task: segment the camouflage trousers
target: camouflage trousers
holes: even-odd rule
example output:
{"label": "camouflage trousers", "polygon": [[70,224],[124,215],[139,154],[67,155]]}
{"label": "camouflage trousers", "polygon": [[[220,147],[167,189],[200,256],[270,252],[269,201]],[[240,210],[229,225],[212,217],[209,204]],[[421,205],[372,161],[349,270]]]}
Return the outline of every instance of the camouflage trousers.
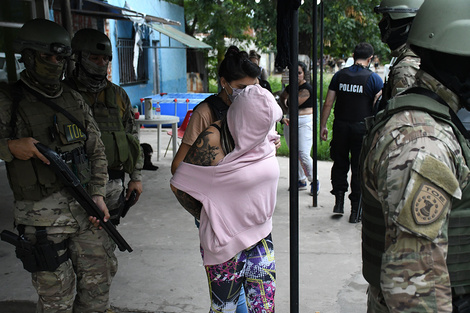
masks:
{"label": "camouflage trousers", "polygon": [[[75,233],[60,233],[54,234],[54,227],[46,227],[47,238],[55,243],[68,240],[68,252],[71,258],[63,263],[53,272],[43,271],[32,273],[32,281],[39,297],[36,312],[41,313],[70,313],[74,312],[87,313],[101,313],[106,311],[109,306],[109,291],[112,279],[117,271],[117,264],[114,252],[114,243],[105,231],[91,227]],[[35,227],[26,227],[25,236],[35,243]],[[59,250],[59,256],[67,252]]]}
{"label": "camouflage trousers", "polygon": [[[122,179],[115,179],[113,180],[109,180],[106,186],[106,193],[105,202],[109,212],[118,209],[121,201],[125,201],[125,195],[123,200],[121,196],[125,190]],[[114,252],[117,246],[114,241],[110,240],[111,242],[111,247]],[[112,255],[113,260],[117,268],[118,261],[114,253]]]}
{"label": "camouflage trousers", "polygon": [[[78,313],[103,313],[109,308],[109,291],[112,279],[117,271],[117,262],[114,252],[115,243],[109,237],[104,230],[99,230],[87,221],[86,212],[67,193],[60,191],[40,201],[16,201],[15,206],[15,223],[25,225],[25,237],[33,243],[36,242],[36,228],[32,226],[51,225],[46,227],[47,239],[57,243],[67,240],[67,248],[70,258],[59,266],[54,272],[46,271],[40,271],[32,274],[32,282],[39,296],[36,312],[41,313]],[[59,256],[67,251],[58,251]]]}
{"label": "camouflage trousers", "polygon": [[[109,211],[116,209],[119,207],[121,199],[121,194],[125,189],[123,185],[123,181],[120,179],[112,179],[114,180],[109,180],[106,186],[106,195],[105,202],[107,206]],[[124,196],[125,198],[125,193]]]}

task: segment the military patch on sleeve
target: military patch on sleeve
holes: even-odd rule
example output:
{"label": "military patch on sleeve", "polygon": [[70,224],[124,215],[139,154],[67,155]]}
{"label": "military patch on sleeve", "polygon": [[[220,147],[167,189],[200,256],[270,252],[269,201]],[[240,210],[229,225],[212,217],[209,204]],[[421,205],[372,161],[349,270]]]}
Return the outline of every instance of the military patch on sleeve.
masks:
{"label": "military patch on sleeve", "polygon": [[438,187],[434,185],[425,182],[421,184],[421,185],[415,194],[412,204],[412,215],[416,224],[421,225],[427,225],[437,221],[442,214],[446,209],[450,202],[450,200],[446,193],[444,192]]}

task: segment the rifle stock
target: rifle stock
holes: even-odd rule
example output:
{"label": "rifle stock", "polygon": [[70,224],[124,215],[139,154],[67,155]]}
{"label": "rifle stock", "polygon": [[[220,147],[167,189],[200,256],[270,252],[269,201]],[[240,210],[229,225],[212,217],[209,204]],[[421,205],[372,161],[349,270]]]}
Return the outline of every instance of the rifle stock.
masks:
{"label": "rifle stock", "polygon": [[55,151],[40,143],[35,144],[37,148],[50,162],[51,168],[59,178],[67,189],[87,213],[90,216],[96,217],[100,221],[100,225],[109,235],[117,245],[120,251],[127,251],[132,252],[132,249],[115,227],[110,221],[104,222],[104,213],[98,207],[90,196],[81,184],[79,180],[59,155]]}

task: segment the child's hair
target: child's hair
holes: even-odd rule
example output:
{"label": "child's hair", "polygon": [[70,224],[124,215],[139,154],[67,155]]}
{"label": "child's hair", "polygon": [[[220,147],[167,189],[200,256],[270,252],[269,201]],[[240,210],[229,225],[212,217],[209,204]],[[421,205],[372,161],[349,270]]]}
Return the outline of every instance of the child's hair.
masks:
{"label": "child's hair", "polygon": [[259,66],[249,60],[248,54],[244,51],[240,51],[236,46],[230,46],[227,50],[224,59],[221,63],[218,72],[219,78],[224,77],[227,82],[229,82],[247,77],[257,78],[261,74],[261,70]]}

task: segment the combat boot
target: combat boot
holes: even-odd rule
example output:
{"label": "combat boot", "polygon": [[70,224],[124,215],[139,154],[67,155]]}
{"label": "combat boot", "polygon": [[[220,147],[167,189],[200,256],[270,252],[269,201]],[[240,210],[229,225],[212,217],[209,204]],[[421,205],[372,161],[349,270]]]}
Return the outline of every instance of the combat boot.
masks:
{"label": "combat boot", "polygon": [[349,219],[349,223],[357,223],[361,221],[362,210],[360,208],[360,204],[358,203],[351,203],[351,214]]}
{"label": "combat boot", "polygon": [[344,214],[344,199],[345,193],[342,191],[340,191],[335,194],[335,204],[333,209],[333,213],[338,214]]}

